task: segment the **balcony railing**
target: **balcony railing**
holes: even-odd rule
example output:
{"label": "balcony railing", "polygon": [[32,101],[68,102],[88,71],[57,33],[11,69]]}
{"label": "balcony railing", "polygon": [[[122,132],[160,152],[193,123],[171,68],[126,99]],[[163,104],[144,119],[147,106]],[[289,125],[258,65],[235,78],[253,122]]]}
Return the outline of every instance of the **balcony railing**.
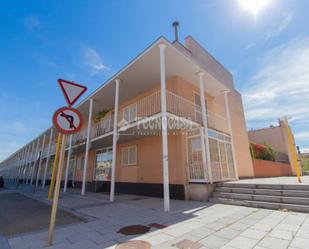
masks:
{"label": "balcony railing", "polygon": [[105,117],[98,122],[94,124],[93,123],[92,132],[92,136],[90,137],[97,137],[109,132],[113,130],[113,115],[110,113],[108,113]]}
{"label": "balcony railing", "polygon": [[[135,102],[120,109],[118,116],[118,126],[121,127],[141,119],[152,116],[161,112],[161,91],[157,91],[149,95],[140,99]],[[201,107],[190,101],[170,91],[166,91],[167,101],[167,112],[186,119],[202,124],[202,116]],[[92,129],[91,138],[97,137],[105,134],[113,130],[113,115],[110,111],[103,119],[98,122],[93,124]],[[207,113],[208,127],[223,132],[228,133],[228,130],[226,118],[218,114],[208,111]],[[86,141],[86,127],[78,133],[73,135],[73,145],[80,144]]]}

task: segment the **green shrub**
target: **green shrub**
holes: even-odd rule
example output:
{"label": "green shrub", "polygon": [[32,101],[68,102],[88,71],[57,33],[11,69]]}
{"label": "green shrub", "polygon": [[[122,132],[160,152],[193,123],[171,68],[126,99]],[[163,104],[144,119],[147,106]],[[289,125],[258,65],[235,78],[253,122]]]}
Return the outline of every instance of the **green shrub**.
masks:
{"label": "green shrub", "polygon": [[258,144],[251,142],[250,145],[250,153],[252,158],[258,159],[271,161],[275,161],[276,159],[277,152],[269,145],[265,143],[264,145]]}

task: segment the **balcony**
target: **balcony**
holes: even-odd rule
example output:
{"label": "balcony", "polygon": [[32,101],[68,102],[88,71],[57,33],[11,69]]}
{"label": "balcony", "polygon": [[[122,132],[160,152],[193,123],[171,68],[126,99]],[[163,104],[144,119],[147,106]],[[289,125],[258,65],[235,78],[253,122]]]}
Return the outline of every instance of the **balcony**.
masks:
{"label": "balcony", "polygon": [[[119,109],[118,122],[118,127],[122,127],[143,119],[149,117],[153,116],[161,112],[161,91],[157,91],[138,100],[131,104]],[[167,101],[167,112],[174,115],[194,122],[198,124],[202,125],[202,116],[201,107],[186,99],[170,91],[166,91]],[[114,116],[112,110],[98,122],[92,125],[91,138],[99,137],[112,131],[113,129],[113,122]],[[208,127],[221,132],[228,133],[227,121],[225,117],[207,110]],[[86,140],[86,126],[78,133],[73,135],[73,145],[83,144]]]}

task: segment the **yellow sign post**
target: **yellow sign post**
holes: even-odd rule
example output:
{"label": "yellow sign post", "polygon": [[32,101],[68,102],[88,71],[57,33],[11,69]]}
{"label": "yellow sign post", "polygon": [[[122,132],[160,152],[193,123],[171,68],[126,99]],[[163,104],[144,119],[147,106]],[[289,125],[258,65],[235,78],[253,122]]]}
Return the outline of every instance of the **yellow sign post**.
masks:
{"label": "yellow sign post", "polygon": [[51,200],[53,191],[54,184],[56,171],[57,167],[58,157],[60,145],[61,138],[61,134],[59,133],[58,135],[56,149],[54,161],[53,165],[52,174],[51,180],[50,187],[48,195],[48,199]]}
{"label": "yellow sign post", "polygon": [[64,160],[65,156],[66,139],[66,135],[62,135],[61,149],[60,154],[59,166],[58,168],[55,186],[55,190],[54,192],[52,210],[51,215],[51,219],[49,227],[48,236],[48,245],[49,247],[52,243],[54,230],[56,218],[57,209],[58,205],[59,195],[61,182],[63,165]]}
{"label": "yellow sign post", "polygon": [[291,130],[288,124],[287,118],[286,117],[283,121],[284,125],[286,129],[289,146],[290,150],[290,154],[292,159],[292,163],[294,164],[297,176],[297,179],[300,184],[301,182],[301,175],[297,158],[296,153],[295,147],[294,145],[294,141],[292,135]]}

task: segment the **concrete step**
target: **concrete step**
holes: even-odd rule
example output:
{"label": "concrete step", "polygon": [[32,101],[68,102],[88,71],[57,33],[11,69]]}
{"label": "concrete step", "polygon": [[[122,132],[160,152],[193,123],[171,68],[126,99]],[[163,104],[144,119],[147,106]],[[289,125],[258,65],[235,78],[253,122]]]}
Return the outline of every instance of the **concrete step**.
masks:
{"label": "concrete step", "polygon": [[276,210],[283,209],[290,211],[302,212],[309,213],[309,206],[305,205],[288,204],[284,203],[266,202],[259,201],[239,200],[224,198],[218,198],[214,197],[209,199],[210,202],[215,203],[244,206],[258,208],[263,208],[272,209]]}
{"label": "concrete step", "polygon": [[309,191],[309,185],[299,184],[300,185],[285,184],[287,185],[273,184],[257,184],[239,183],[224,182],[220,183],[217,183],[217,187],[222,187],[237,188],[256,189],[267,189],[286,190],[296,190]]}
{"label": "concrete step", "polygon": [[264,195],[278,196],[293,197],[300,197],[309,198],[309,191],[299,190],[287,190],[271,189],[267,189],[257,188],[259,189],[251,188],[243,188],[225,187],[216,187],[216,192],[233,193],[245,194]]}
{"label": "concrete step", "polygon": [[215,192],[214,191],[213,196],[213,197],[218,198],[223,198],[239,200],[259,201],[264,202],[282,203],[291,204],[304,205],[308,205],[308,211],[309,209],[309,198],[297,197],[284,196],[264,195],[245,194],[235,193]]}

